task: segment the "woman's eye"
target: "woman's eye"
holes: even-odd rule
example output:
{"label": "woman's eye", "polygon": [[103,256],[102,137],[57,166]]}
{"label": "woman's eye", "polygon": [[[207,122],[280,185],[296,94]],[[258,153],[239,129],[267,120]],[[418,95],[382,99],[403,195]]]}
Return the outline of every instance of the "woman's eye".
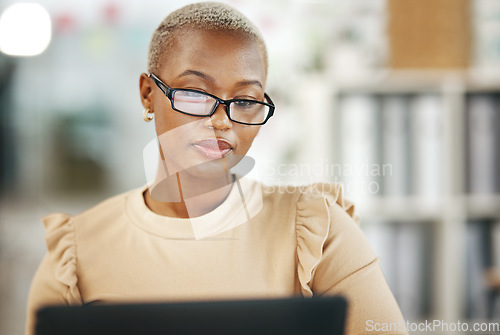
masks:
{"label": "woman's eye", "polygon": [[203,94],[198,92],[187,91],[183,91],[183,95],[187,97],[196,98],[202,98],[207,96]]}
{"label": "woman's eye", "polygon": [[174,99],[178,102],[195,103],[206,103],[211,100],[211,98],[205,94],[201,92],[189,91],[184,91],[178,90],[180,91],[176,91],[174,95]]}
{"label": "woman's eye", "polygon": [[245,100],[235,101],[235,105],[240,108],[249,108],[254,107],[257,103],[255,101]]}

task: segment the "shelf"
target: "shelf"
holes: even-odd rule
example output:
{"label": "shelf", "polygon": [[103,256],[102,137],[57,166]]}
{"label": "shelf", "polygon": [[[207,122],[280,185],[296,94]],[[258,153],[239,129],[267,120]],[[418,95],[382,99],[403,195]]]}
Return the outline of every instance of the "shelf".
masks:
{"label": "shelf", "polygon": [[[447,202],[445,198],[437,199],[429,199],[413,196],[406,196],[394,197],[382,196],[368,199],[356,204],[357,212],[360,217],[368,222],[373,219],[375,221],[379,220],[402,221],[435,221],[442,220],[444,213],[455,209],[447,207]],[[469,219],[479,219],[490,218],[500,220],[500,194],[480,195],[469,195],[471,194],[454,198],[460,203],[465,204],[466,208],[465,217]],[[457,211],[462,211],[462,208],[455,205]]]}
{"label": "shelf", "polygon": [[500,219],[500,194],[496,194],[472,195],[471,194],[466,196],[466,202],[468,217],[472,219],[480,219],[489,218]]}
{"label": "shelf", "polygon": [[449,91],[468,92],[479,92],[500,91],[500,71],[496,69],[475,69],[453,70],[429,70],[425,69],[411,70],[398,70],[382,69],[357,76],[347,78],[341,77],[333,78],[334,86],[337,92],[344,93],[392,94],[390,93],[411,94]]}
{"label": "shelf", "polygon": [[413,196],[401,196],[395,197],[383,196],[367,200],[359,203],[357,207],[359,216],[367,221],[374,220],[383,220],[409,222],[414,221],[437,221],[442,219],[443,215],[443,205],[444,203],[442,199],[432,199]]}

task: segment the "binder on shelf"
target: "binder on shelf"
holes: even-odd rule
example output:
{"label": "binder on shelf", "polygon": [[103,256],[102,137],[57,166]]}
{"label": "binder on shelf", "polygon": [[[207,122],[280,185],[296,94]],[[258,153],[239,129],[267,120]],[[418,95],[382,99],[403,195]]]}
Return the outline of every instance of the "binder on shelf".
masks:
{"label": "binder on shelf", "polygon": [[500,220],[497,219],[492,225],[491,234],[491,248],[492,253],[491,266],[487,275],[488,277],[490,287],[489,298],[488,296],[489,302],[488,309],[490,318],[500,317],[500,259]]}
{"label": "binder on shelf", "polygon": [[491,237],[492,243],[491,241],[492,247],[492,266],[497,269],[500,270],[500,219],[497,219],[494,223],[492,227]]}
{"label": "binder on shelf", "polygon": [[500,179],[499,175],[500,167],[500,106],[498,98],[495,94],[486,94],[471,94],[468,96],[466,117],[467,131],[466,129],[467,147],[467,192],[474,194],[491,194],[500,192]]}
{"label": "binder on shelf", "polygon": [[410,221],[408,222],[399,222],[397,225],[396,263],[397,273],[396,298],[403,314],[407,320],[417,321],[429,315],[430,291],[430,282],[432,264],[430,254],[430,227],[424,222]]}
{"label": "binder on shelf", "polygon": [[383,194],[386,196],[403,196],[408,194],[410,181],[409,174],[409,126],[408,95],[396,94],[394,95],[386,95],[381,98],[382,128],[382,164],[390,167],[383,171],[388,171],[387,175],[383,175]]}
{"label": "binder on shelf", "polygon": [[376,96],[365,94],[347,94],[341,96],[339,104],[340,132],[342,140],[340,144],[340,153],[342,164],[342,177],[346,196],[359,204],[374,196],[380,192],[380,157],[379,153],[380,141],[380,121],[378,103]]}
{"label": "binder on shelf", "polygon": [[491,220],[480,220],[469,220],[467,225],[466,246],[466,295],[466,316],[470,319],[486,319],[489,313],[488,308],[488,288],[485,281],[485,270],[491,266],[491,259],[490,230]]}
{"label": "binder on shelf", "polygon": [[444,147],[444,114],[441,95],[428,93],[430,94],[420,94],[412,97],[410,109],[411,137],[411,155],[410,159],[411,163],[411,191],[422,200],[421,203],[427,205],[433,205],[442,193],[443,189],[443,175],[442,175]]}
{"label": "binder on shelf", "polygon": [[396,248],[396,234],[397,228],[394,222],[382,220],[368,219],[362,219],[361,224],[362,229],[371,245],[375,253],[380,259],[380,265],[389,286],[394,294],[397,286],[396,280],[397,278],[396,256],[398,252]]}

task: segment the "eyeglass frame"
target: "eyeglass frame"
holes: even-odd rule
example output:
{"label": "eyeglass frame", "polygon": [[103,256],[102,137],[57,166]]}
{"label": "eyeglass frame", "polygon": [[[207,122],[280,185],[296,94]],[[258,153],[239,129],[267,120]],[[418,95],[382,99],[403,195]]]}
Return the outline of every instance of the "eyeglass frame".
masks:
{"label": "eyeglass frame", "polygon": [[[246,125],[262,125],[266,123],[273,115],[275,110],[275,106],[273,102],[266,92],[264,93],[264,97],[269,103],[261,101],[249,99],[231,99],[225,100],[218,97],[209,93],[197,90],[190,89],[176,88],[172,88],[167,85],[159,78],[153,73],[149,73],[148,77],[152,79],[165,96],[170,100],[172,109],[183,114],[192,116],[201,117],[209,117],[213,115],[216,111],[220,105],[225,105],[225,112],[229,120],[236,123]],[[175,91],[185,91],[197,93],[206,95],[211,97],[216,101],[209,114],[204,115],[194,114],[189,113],[178,109],[174,107],[174,98],[173,98]],[[247,123],[239,121],[233,120],[230,115],[229,111],[229,107],[232,102],[245,101],[256,102],[264,105],[269,107],[269,111],[264,121],[260,123]]]}

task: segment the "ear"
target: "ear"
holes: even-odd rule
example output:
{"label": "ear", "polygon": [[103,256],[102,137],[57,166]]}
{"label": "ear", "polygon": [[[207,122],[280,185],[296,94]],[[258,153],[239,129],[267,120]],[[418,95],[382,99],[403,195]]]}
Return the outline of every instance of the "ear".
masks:
{"label": "ear", "polygon": [[153,95],[153,87],[154,83],[148,75],[144,73],[140,74],[139,82],[140,96],[141,102],[143,106],[146,109],[150,109],[152,113],[153,111],[153,105],[152,101]]}

